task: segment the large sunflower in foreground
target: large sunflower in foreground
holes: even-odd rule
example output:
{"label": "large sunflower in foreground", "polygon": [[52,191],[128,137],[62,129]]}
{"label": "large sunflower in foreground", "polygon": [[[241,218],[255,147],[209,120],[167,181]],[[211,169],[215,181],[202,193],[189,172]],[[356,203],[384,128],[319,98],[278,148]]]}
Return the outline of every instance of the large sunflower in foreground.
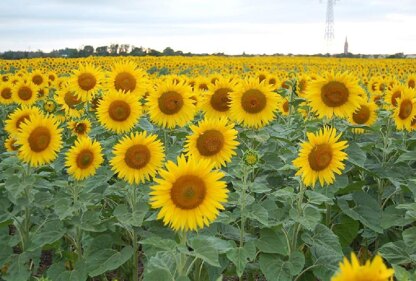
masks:
{"label": "large sunflower in foreground", "polygon": [[187,141],[185,145],[185,151],[189,157],[191,156],[198,160],[201,159],[207,159],[213,161],[215,167],[218,168],[231,161],[232,156],[236,154],[235,150],[239,143],[236,139],[238,132],[233,128],[235,124],[227,124],[227,118],[223,118],[221,119],[206,119],[199,122],[197,126],[194,125],[190,126],[192,133],[191,135],[187,137]]}
{"label": "large sunflower in foreground", "polygon": [[101,87],[102,82],[104,77],[102,71],[90,64],[80,65],[78,69],[74,71],[71,77],[68,82],[70,87],[74,90],[78,97],[84,101],[89,101],[98,91]]}
{"label": "large sunflower in foreground", "polygon": [[21,105],[28,106],[29,106],[35,103],[37,99],[37,94],[39,89],[36,85],[31,82],[23,80],[19,82],[14,86],[12,96],[15,102]]}
{"label": "large sunflower in foreground", "polygon": [[[377,119],[377,115],[376,111],[377,109],[377,105],[373,102],[365,102],[363,101],[360,105],[359,109],[351,114],[348,119],[351,124],[356,125],[365,125],[370,127],[371,126],[375,123]],[[359,128],[355,128],[354,131],[356,133],[363,133],[365,129]]]}
{"label": "large sunflower in foreground", "polygon": [[396,98],[397,104],[393,114],[396,125],[398,130],[405,130],[412,131],[412,121],[416,116],[416,89],[405,88],[401,95],[401,98]]}
{"label": "large sunflower in foreground", "polygon": [[29,120],[30,120],[31,116],[34,115],[38,116],[42,115],[41,111],[36,107],[21,107],[23,108],[18,108],[8,115],[8,119],[5,122],[5,128],[6,132],[8,132],[10,136],[15,136],[23,123]]}
{"label": "large sunflower in foreground", "polygon": [[243,80],[238,88],[231,96],[230,111],[230,117],[237,122],[242,124],[247,127],[256,128],[265,126],[275,118],[275,112],[277,109],[280,96],[272,91],[272,87],[264,81],[260,83],[257,78],[250,78],[252,79]]}
{"label": "large sunflower in foreground", "polygon": [[335,173],[340,175],[345,166],[343,162],[347,158],[347,154],[343,150],[348,147],[347,141],[339,141],[341,134],[337,136],[334,128],[325,127],[316,134],[312,133],[307,133],[308,141],[301,144],[301,148],[298,157],[293,161],[293,165],[299,169],[296,175],[300,175],[305,185],[314,187],[318,179],[322,187],[325,184],[332,184],[335,179]]}
{"label": "large sunflower in foreground", "polygon": [[3,82],[5,83],[0,83],[0,105],[3,104],[10,104],[14,102],[12,95],[13,89],[13,85],[9,82]]}
{"label": "large sunflower in foreground", "polygon": [[169,160],[166,166],[166,170],[160,171],[161,179],[154,179],[157,184],[151,187],[150,198],[150,204],[152,208],[160,209],[157,218],[162,219],[165,225],[168,225],[176,231],[183,231],[196,230],[207,226],[217,218],[220,210],[224,209],[223,204],[227,202],[228,192],[225,181],[221,181],[224,175],[221,171],[212,171],[212,162],[208,160],[189,158],[188,162],[184,156],[179,156],[176,164]]}
{"label": "large sunflower in foreground", "polygon": [[160,82],[155,91],[150,93],[147,99],[148,112],[151,120],[158,125],[163,127],[172,128],[176,126],[183,126],[187,123],[193,120],[196,108],[191,98],[192,94],[192,88],[184,83],[177,84],[171,81]]}
{"label": "large sunflower in foreground", "polygon": [[81,180],[93,175],[94,175],[97,169],[103,162],[103,157],[101,151],[102,149],[100,143],[85,137],[77,140],[73,147],[72,146],[66,154],[66,159],[65,166],[68,167],[68,173],[78,180]]}
{"label": "large sunflower in foreground", "polygon": [[342,263],[340,263],[340,268],[339,272],[334,275],[331,279],[331,281],[393,281],[394,273],[394,269],[390,268],[387,268],[382,259],[379,255],[376,255],[372,261],[368,260],[362,266],[353,252],[351,255],[351,263],[345,256]]}
{"label": "large sunflower in foreground", "polygon": [[137,97],[132,94],[126,94],[122,92],[111,91],[105,95],[101,101],[100,101],[96,112],[97,118],[102,126],[108,130],[113,131],[117,133],[121,133],[130,131],[134,126],[136,124],[142,113],[142,108],[140,102]]}
{"label": "large sunflower in foreground", "polygon": [[359,95],[362,91],[358,83],[358,80],[352,75],[345,72],[343,73],[328,73],[323,77],[318,78],[317,80],[310,82],[305,95],[313,111],[317,113],[320,118],[326,117],[331,118],[335,115],[342,118],[346,118],[352,114],[359,106],[363,98]]}
{"label": "large sunflower in foreground", "polygon": [[220,77],[215,83],[215,85],[211,84],[208,85],[208,91],[205,92],[205,95],[202,101],[201,109],[205,112],[205,118],[215,118],[228,117],[229,113],[231,97],[230,97],[235,90],[237,84],[237,80],[232,80],[228,77]]}
{"label": "large sunflower in foreground", "polygon": [[57,157],[57,153],[61,148],[62,144],[61,129],[58,129],[57,120],[51,117],[47,117],[35,115],[31,115],[30,119],[22,124],[17,136],[17,145],[20,145],[18,156],[22,161],[26,162],[35,167],[52,162]]}
{"label": "large sunflower in foreground", "polygon": [[120,91],[131,94],[137,96],[142,96],[145,92],[147,88],[147,82],[146,75],[143,71],[138,69],[136,64],[132,61],[128,61],[126,62],[121,62],[115,63],[111,70],[107,79],[107,88],[111,91]]}
{"label": "large sunflower in foreground", "polygon": [[118,173],[118,177],[123,179],[131,184],[138,184],[150,179],[150,177],[154,177],[163,164],[164,154],[164,149],[162,143],[158,140],[156,135],[149,135],[145,132],[140,133],[133,133],[129,136],[125,136],[119,143],[115,145],[113,152],[114,156],[110,161],[112,170]]}

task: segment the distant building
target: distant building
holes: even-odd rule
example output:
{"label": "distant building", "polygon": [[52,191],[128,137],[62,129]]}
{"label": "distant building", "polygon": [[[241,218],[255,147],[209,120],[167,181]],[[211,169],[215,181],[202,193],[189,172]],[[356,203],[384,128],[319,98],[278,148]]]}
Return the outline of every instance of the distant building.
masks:
{"label": "distant building", "polygon": [[348,55],[348,45],[347,36],[344,44],[344,55]]}

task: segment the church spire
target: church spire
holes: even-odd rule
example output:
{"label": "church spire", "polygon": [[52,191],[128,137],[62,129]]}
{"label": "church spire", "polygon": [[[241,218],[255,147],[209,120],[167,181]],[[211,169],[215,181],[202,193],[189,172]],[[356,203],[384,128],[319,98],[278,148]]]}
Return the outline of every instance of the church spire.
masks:
{"label": "church spire", "polygon": [[346,37],[344,45],[344,54],[347,55],[348,53],[348,44],[347,37]]}

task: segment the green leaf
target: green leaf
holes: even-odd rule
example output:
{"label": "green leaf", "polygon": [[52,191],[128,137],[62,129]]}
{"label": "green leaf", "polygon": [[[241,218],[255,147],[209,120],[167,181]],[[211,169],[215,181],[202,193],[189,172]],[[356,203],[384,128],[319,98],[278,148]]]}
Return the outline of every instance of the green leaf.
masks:
{"label": "green leaf", "polygon": [[290,218],[302,225],[304,227],[308,230],[313,230],[316,226],[321,220],[321,212],[315,206],[307,204],[305,208],[302,209],[302,214],[300,215],[296,209],[290,209],[289,214]]}
{"label": "green leaf", "polygon": [[53,221],[49,221],[45,223],[42,227],[42,228],[36,230],[36,232],[32,235],[31,240],[30,247],[29,245],[28,251],[33,251],[42,247],[47,244],[51,244],[61,238],[65,233],[62,222],[58,221],[59,220],[55,220]]}
{"label": "green leaf", "polygon": [[333,205],[334,203],[332,199],[323,194],[311,190],[307,190],[305,193],[309,200],[309,203],[317,205],[320,205],[324,203],[328,203],[329,205]]}
{"label": "green leaf", "polygon": [[355,205],[354,207],[350,208],[346,200],[341,198],[338,199],[338,205],[342,211],[353,219],[358,220],[364,225],[378,233],[383,233],[383,230],[381,226],[381,211],[380,207],[378,203],[375,199],[365,192],[357,192],[353,194],[353,198]]}
{"label": "green leaf", "polygon": [[267,226],[268,226],[268,219],[269,215],[267,210],[261,205],[257,203],[250,205],[250,210],[247,214],[247,217],[255,220],[261,223],[262,225]]}
{"label": "green leaf", "polygon": [[234,247],[234,243],[228,240],[223,240],[219,238],[214,236],[202,235],[198,235],[193,238],[189,240],[193,242],[195,240],[199,240],[207,245],[217,250],[219,254],[222,254],[227,252]]}
{"label": "green leaf", "polygon": [[413,220],[410,219],[405,217],[406,211],[405,209],[399,209],[394,205],[392,205],[385,208],[382,213],[381,226],[384,229],[388,229],[394,226],[404,226],[408,224],[412,223]]}
{"label": "green leaf", "polygon": [[416,157],[416,150],[412,150],[414,151],[406,151],[402,152],[402,153],[398,158],[395,163],[395,164],[403,162],[415,161]]}
{"label": "green leaf", "polygon": [[402,241],[398,241],[394,242],[390,242],[383,245],[379,250],[383,258],[387,259],[390,263],[395,264],[407,264],[412,262],[416,262],[416,257],[411,257],[408,253],[406,244]]}
{"label": "green leaf", "polygon": [[267,280],[291,281],[293,279],[292,277],[300,273],[305,263],[305,259],[304,255],[300,252],[297,251],[292,253],[292,254],[287,261],[282,260],[279,255],[271,254],[261,254],[259,260],[260,269],[265,276]]}
{"label": "green leaf", "polygon": [[190,246],[191,246],[193,250],[191,253],[192,255],[202,259],[203,260],[209,264],[213,266],[219,267],[220,266],[218,258],[219,254],[217,249],[212,245],[212,242],[206,241],[202,239],[194,239],[190,241]]}
{"label": "green leaf", "polygon": [[322,224],[318,224],[313,232],[307,232],[302,235],[302,240],[308,245],[309,245],[312,256],[312,260],[317,267],[313,270],[315,276],[322,280],[329,280],[338,269],[338,263],[343,259],[343,254],[341,246],[338,238],[329,228]]}
{"label": "green leaf", "polygon": [[413,274],[402,267],[398,265],[393,264],[392,266],[394,270],[394,277],[399,281],[412,281],[416,280],[416,273],[413,273]]}
{"label": "green leaf", "polygon": [[6,281],[26,281],[30,277],[31,273],[29,270],[29,264],[32,257],[26,252],[23,253],[18,255],[13,256],[8,260],[12,263],[9,264],[8,272],[7,270],[7,275],[3,276],[0,276]]}
{"label": "green leaf", "polygon": [[85,264],[82,260],[79,260],[75,265],[74,269],[70,271],[65,270],[65,266],[64,262],[53,263],[50,267],[47,272],[47,277],[52,280],[55,281],[83,281],[87,280],[88,275],[87,274]]}
{"label": "green leaf", "polygon": [[133,248],[130,246],[125,246],[120,252],[116,250],[108,248],[97,251],[86,257],[86,263],[87,267],[88,275],[92,277],[102,274],[108,271],[116,269],[130,259],[133,254]]}
{"label": "green leaf", "polygon": [[261,252],[266,253],[275,253],[280,254],[285,256],[288,255],[288,247],[286,238],[283,232],[280,227],[269,229],[260,229],[260,238],[255,243],[257,247]]}
{"label": "green leaf", "polygon": [[236,270],[238,277],[241,277],[244,272],[246,266],[248,262],[253,260],[254,259],[256,254],[256,250],[255,246],[253,242],[247,242],[242,249],[241,247],[234,248],[227,252],[226,257],[236,266]]}
{"label": "green leaf", "polygon": [[416,255],[416,226],[414,226],[403,231],[402,235],[403,237],[404,242],[411,252],[415,252]]}
{"label": "green leaf", "polygon": [[341,215],[340,221],[333,227],[333,231],[339,238],[340,244],[341,242],[342,247],[346,247],[350,245],[357,235],[358,233],[359,227],[359,223],[355,220],[345,215]]}
{"label": "green leaf", "polygon": [[142,225],[145,216],[146,216],[148,209],[148,204],[144,202],[141,201],[136,204],[135,209],[133,212],[129,209],[127,205],[123,204],[118,205],[115,209],[113,213],[119,222],[125,225],[129,226],[133,226],[137,227]]}
{"label": "green leaf", "polygon": [[149,245],[159,249],[167,251],[172,250],[174,250],[177,245],[177,244],[174,240],[170,239],[164,239],[160,237],[156,236],[152,236],[144,239],[138,242],[143,245]]}
{"label": "green leaf", "polygon": [[173,273],[176,269],[175,257],[172,253],[164,251],[165,252],[158,252],[155,256],[151,256],[148,262],[145,266],[144,281],[159,281],[163,280],[170,281],[174,281],[174,275]]}
{"label": "green leaf", "polygon": [[366,159],[367,161],[366,153],[354,142],[350,142],[346,152],[348,154],[348,158],[347,161],[356,166],[362,169],[366,170],[365,165]]}

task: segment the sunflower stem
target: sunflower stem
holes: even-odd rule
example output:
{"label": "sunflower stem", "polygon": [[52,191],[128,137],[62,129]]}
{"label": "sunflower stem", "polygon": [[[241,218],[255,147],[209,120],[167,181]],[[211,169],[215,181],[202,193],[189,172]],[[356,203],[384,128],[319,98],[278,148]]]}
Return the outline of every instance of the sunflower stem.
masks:
{"label": "sunflower stem", "polygon": [[132,279],[133,281],[137,281],[139,280],[138,275],[139,267],[138,263],[139,259],[138,252],[138,239],[137,234],[134,228],[132,230],[132,235],[133,253],[133,266]]}
{"label": "sunflower stem", "polygon": [[187,249],[187,232],[185,231],[181,231],[179,234],[180,246],[184,248],[180,253],[179,258],[179,263],[177,266],[177,270],[179,274],[179,277],[186,277],[187,275],[186,265],[187,263],[187,256],[184,252],[185,249]]}
{"label": "sunflower stem", "polygon": [[240,241],[239,245],[241,249],[244,245],[245,237],[244,239],[245,229],[245,223],[246,219],[245,212],[246,202],[246,198],[248,186],[247,182],[249,174],[249,172],[246,165],[243,165],[242,173],[243,173],[242,181],[242,185],[240,203],[241,224],[240,227]]}
{"label": "sunflower stem", "polygon": [[[29,235],[30,231],[31,221],[30,195],[32,186],[31,184],[27,184],[26,186],[25,184],[24,194],[26,201],[26,205],[24,209],[24,221],[23,226],[21,231],[22,235],[21,234],[22,242],[22,249],[24,252],[29,245]],[[30,178],[32,174],[32,170],[29,164],[28,163],[25,173],[25,179]]]}

